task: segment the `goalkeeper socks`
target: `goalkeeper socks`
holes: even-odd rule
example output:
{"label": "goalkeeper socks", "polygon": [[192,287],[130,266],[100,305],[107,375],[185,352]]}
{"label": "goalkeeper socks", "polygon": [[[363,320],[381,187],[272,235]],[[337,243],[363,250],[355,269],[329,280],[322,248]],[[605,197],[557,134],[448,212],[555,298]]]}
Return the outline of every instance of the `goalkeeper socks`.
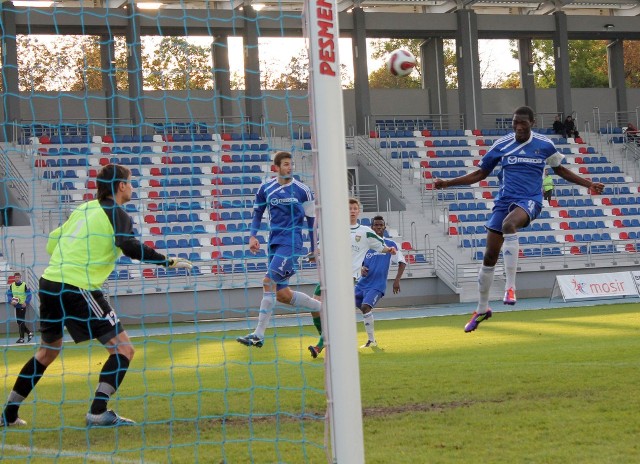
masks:
{"label": "goalkeeper socks", "polygon": [[9,396],[7,404],[4,411],[4,415],[7,422],[14,422],[18,416],[18,410],[22,401],[27,397],[42,377],[47,367],[39,362],[34,356],[23,366],[16,380],[12,391]]}
{"label": "goalkeeper socks", "polygon": [[479,299],[478,304],[476,311],[478,313],[485,313],[487,310],[489,302],[489,296],[494,277],[495,267],[491,267],[483,265],[479,271],[478,280]]}
{"label": "goalkeeper socks", "polygon": [[324,348],[324,339],[322,335],[321,335],[316,345],[316,347],[320,349]]}
{"label": "goalkeeper socks", "polygon": [[291,300],[290,305],[307,309],[313,312],[321,312],[321,302],[310,297],[304,293],[295,291],[293,291],[293,296]]}
{"label": "goalkeeper socks", "polygon": [[262,339],[268,326],[273,309],[275,306],[275,292],[264,292],[263,297],[261,301],[257,327],[254,332],[255,335]]}
{"label": "goalkeeper socks", "polygon": [[107,404],[112,394],[116,391],[123,380],[129,366],[130,362],[128,358],[121,354],[111,354],[105,363],[100,374],[98,386],[95,393],[95,396],[90,409],[91,414],[101,414],[107,410]]}
{"label": "goalkeeper socks", "polygon": [[319,335],[322,335],[322,328],[321,319],[318,315],[318,317],[313,317],[313,323]]}
{"label": "goalkeeper socks", "polygon": [[503,255],[506,278],[505,288],[507,289],[511,288],[515,289],[516,285],[516,276],[518,260],[519,246],[517,234],[504,234]]}
{"label": "goalkeeper socks", "polygon": [[363,321],[365,329],[366,332],[368,336],[368,340],[373,341],[375,341],[374,332],[374,316],[372,311],[369,312],[363,315]]}

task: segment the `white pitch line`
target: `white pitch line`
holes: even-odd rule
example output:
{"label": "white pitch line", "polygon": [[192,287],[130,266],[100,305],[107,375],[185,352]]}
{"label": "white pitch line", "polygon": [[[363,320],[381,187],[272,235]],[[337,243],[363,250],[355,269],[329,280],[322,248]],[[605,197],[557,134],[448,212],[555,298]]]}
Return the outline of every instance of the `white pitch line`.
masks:
{"label": "white pitch line", "polygon": [[5,444],[1,447],[4,449],[20,452],[32,452],[40,454],[48,454],[59,457],[81,457],[92,462],[106,462],[124,464],[158,464],[147,460],[131,460],[108,455],[88,453],[73,452],[55,449],[40,448],[34,447],[29,447],[21,445],[11,445]]}

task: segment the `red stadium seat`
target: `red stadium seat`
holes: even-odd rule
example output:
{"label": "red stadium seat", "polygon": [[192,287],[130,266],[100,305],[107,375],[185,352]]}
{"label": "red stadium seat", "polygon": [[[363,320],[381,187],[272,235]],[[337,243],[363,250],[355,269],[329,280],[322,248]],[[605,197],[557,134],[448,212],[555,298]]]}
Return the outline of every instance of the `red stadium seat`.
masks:
{"label": "red stadium seat", "polygon": [[156,248],[155,246],[155,242],[153,241],[145,241],[144,244],[151,248],[155,249]]}
{"label": "red stadium seat", "polygon": [[213,236],[215,237],[212,237],[210,243],[214,246],[221,246],[222,244],[221,238]]}
{"label": "red stadium seat", "polygon": [[[614,227],[619,228],[623,228],[624,226],[623,222],[620,220],[614,220],[613,225]],[[621,239],[623,238],[621,237],[620,237]]]}
{"label": "red stadium seat", "polygon": [[572,246],[570,250],[570,253],[574,255],[578,255],[582,254],[579,247],[577,246]]}
{"label": "red stadium seat", "polygon": [[100,158],[99,163],[101,166],[105,166],[109,164],[110,164],[110,162],[108,158]]}
{"label": "red stadium seat", "polygon": [[83,201],[89,201],[94,199],[95,197],[93,193],[85,193],[83,196]]}
{"label": "red stadium seat", "polygon": [[449,235],[458,235],[458,231],[456,227],[449,227]]}
{"label": "red stadium seat", "polygon": [[226,232],[227,230],[226,224],[222,223],[218,223],[216,226],[216,231],[219,232]]}
{"label": "red stadium seat", "polygon": [[570,217],[568,211],[566,210],[563,210],[559,211],[559,216],[562,218],[568,218]]}
{"label": "red stadium seat", "polygon": [[144,268],[142,272],[144,278],[154,278],[156,275],[156,270],[152,268]]}
{"label": "red stadium seat", "polygon": [[97,186],[96,181],[92,180],[87,180],[86,183],[86,188],[89,189],[97,189]]}
{"label": "red stadium seat", "polygon": [[216,260],[221,258],[221,252],[219,251],[215,250],[211,252],[211,258]]}
{"label": "red stadium seat", "polygon": [[426,179],[431,179],[432,177],[432,173],[429,171],[424,171],[423,173],[423,177]]}
{"label": "red stadium seat", "polygon": [[157,179],[150,179],[149,181],[149,185],[152,187],[161,187],[161,184],[159,180]]}
{"label": "red stadium seat", "polygon": [[110,135],[106,135],[102,137],[102,142],[105,143],[113,143],[113,137]]}
{"label": "red stadium seat", "polygon": [[558,201],[553,199],[549,201],[549,206],[552,207],[558,207]]}
{"label": "red stadium seat", "polygon": [[427,140],[424,142],[424,146],[431,147],[433,147],[434,146],[433,141],[429,140]]}
{"label": "red stadium seat", "polygon": [[101,147],[101,153],[106,154],[111,154],[111,147]]}
{"label": "red stadium seat", "polygon": [[408,241],[404,241],[401,245],[401,249],[404,251],[409,251],[413,250],[412,244]]}
{"label": "red stadium seat", "polygon": [[568,222],[561,222],[560,225],[560,229],[565,230],[570,230],[570,227]]}
{"label": "red stadium seat", "polygon": [[579,153],[583,154],[587,154],[588,152],[587,148],[585,147],[579,147]]}
{"label": "red stadium seat", "polygon": [[372,138],[378,138],[378,135],[376,131],[370,131],[369,133],[369,137]]}
{"label": "red stadium seat", "polygon": [[472,131],[472,135],[477,136],[481,136],[482,134],[481,130],[476,129]]}
{"label": "red stadium seat", "polygon": [[487,150],[486,149],[483,149],[479,150],[479,152],[480,156],[484,156],[487,152]]}
{"label": "red stadium seat", "polygon": [[220,172],[220,168],[217,166],[212,166],[211,171],[214,174],[219,174]]}
{"label": "red stadium seat", "polygon": [[453,214],[449,214],[449,222],[454,223],[458,223],[458,219],[457,215]]}
{"label": "red stadium seat", "polygon": [[155,226],[150,228],[150,234],[153,235],[162,235],[162,233],[160,227]]}
{"label": "red stadium seat", "polygon": [[163,156],[161,159],[161,163],[164,164],[172,164],[172,158],[169,156]]}
{"label": "red stadium seat", "polygon": [[227,163],[232,162],[232,160],[231,155],[227,154],[223,154],[221,158],[221,161]]}
{"label": "red stadium seat", "polygon": [[623,215],[620,209],[618,208],[613,208],[612,210],[612,214],[615,216],[621,216]]}
{"label": "red stadium seat", "polygon": [[571,234],[569,234],[565,236],[565,241],[568,242],[575,242],[575,239],[573,235]]}
{"label": "red stadium seat", "polygon": [[416,259],[414,255],[405,255],[404,257],[407,264],[414,264],[416,261]]}
{"label": "red stadium seat", "polygon": [[420,167],[425,168],[429,168],[429,164],[428,161],[422,160],[424,161],[420,161]]}
{"label": "red stadium seat", "polygon": [[427,151],[427,156],[431,158],[436,158],[437,156],[435,151],[431,150]]}
{"label": "red stadium seat", "polygon": [[231,141],[232,139],[232,135],[229,133],[225,133],[221,134],[222,141]]}
{"label": "red stadium seat", "polygon": [[214,212],[210,213],[210,220],[214,221],[218,221],[219,219],[218,213]]}
{"label": "red stadium seat", "polygon": [[629,236],[627,232],[622,232],[619,234],[619,238],[622,240],[626,240],[629,239]]}
{"label": "red stadium seat", "polygon": [[629,252],[634,253],[636,252],[636,248],[634,244],[630,243],[625,245],[625,251]]}
{"label": "red stadium seat", "polygon": [[153,215],[145,215],[144,218],[145,223],[150,224],[154,224],[157,222],[155,216]]}
{"label": "red stadium seat", "polygon": [[159,209],[159,207],[157,203],[150,203],[147,205],[147,209],[150,211],[158,211]]}

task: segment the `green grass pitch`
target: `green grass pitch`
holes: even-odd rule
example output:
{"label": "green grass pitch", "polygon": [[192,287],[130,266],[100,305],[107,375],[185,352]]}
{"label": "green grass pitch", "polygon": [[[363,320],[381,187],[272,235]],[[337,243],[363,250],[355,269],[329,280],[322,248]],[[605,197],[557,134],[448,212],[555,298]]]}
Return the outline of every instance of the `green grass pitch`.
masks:
{"label": "green grass pitch", "polygon": [[[612,305],[499,313],[470,335],[461,330],[469,316],[455,316],[375,322],[380,350],[360,350],[360,360],[366,463],[640,463],[640,420],[640,304]],[[239,332],[227,332],[135,338],[136,356],[119,392],[109,406],[142,424],[131,428],[86,430],[83,419],[106,351],[98,344],[66,345],[62,355],[50,369],[21,409],[21,417],[29,422],[29,427],[5,429],[0,447],[4,462],[274,463],[327,463],[324,416],[326,408],[323,359],[311,360],[305,347],[315,340],[313,327],[304,327],[301,337],[300,328],[270,329],[264,349],[249,349],[234,341]],[[7,395],[20,368],[33,352],[33,347],[4,348],[3,397]],[[360,331],[359,343],[367,337]]]}

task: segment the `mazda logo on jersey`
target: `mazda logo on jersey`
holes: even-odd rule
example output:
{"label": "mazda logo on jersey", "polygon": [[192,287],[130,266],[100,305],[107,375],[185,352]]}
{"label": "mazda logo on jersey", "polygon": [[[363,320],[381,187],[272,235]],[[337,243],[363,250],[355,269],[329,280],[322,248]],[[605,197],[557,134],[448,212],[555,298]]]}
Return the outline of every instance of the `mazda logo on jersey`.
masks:
{"label": "mazda logo on jersey", "polygon": [[295,198],[280,198],[282,199],[276,198],[271,198],[269,201],[272,206],[276,206],[281,204],[285,204],[296,203],[299,201]]}
{"label": "mazda logo on jersey", "polygon": [[507,163],[510,164],[523,163],[540,164],[544,163],[544,160],[535,158],[523,157],[513,155],[508,157],[507,158]]}

